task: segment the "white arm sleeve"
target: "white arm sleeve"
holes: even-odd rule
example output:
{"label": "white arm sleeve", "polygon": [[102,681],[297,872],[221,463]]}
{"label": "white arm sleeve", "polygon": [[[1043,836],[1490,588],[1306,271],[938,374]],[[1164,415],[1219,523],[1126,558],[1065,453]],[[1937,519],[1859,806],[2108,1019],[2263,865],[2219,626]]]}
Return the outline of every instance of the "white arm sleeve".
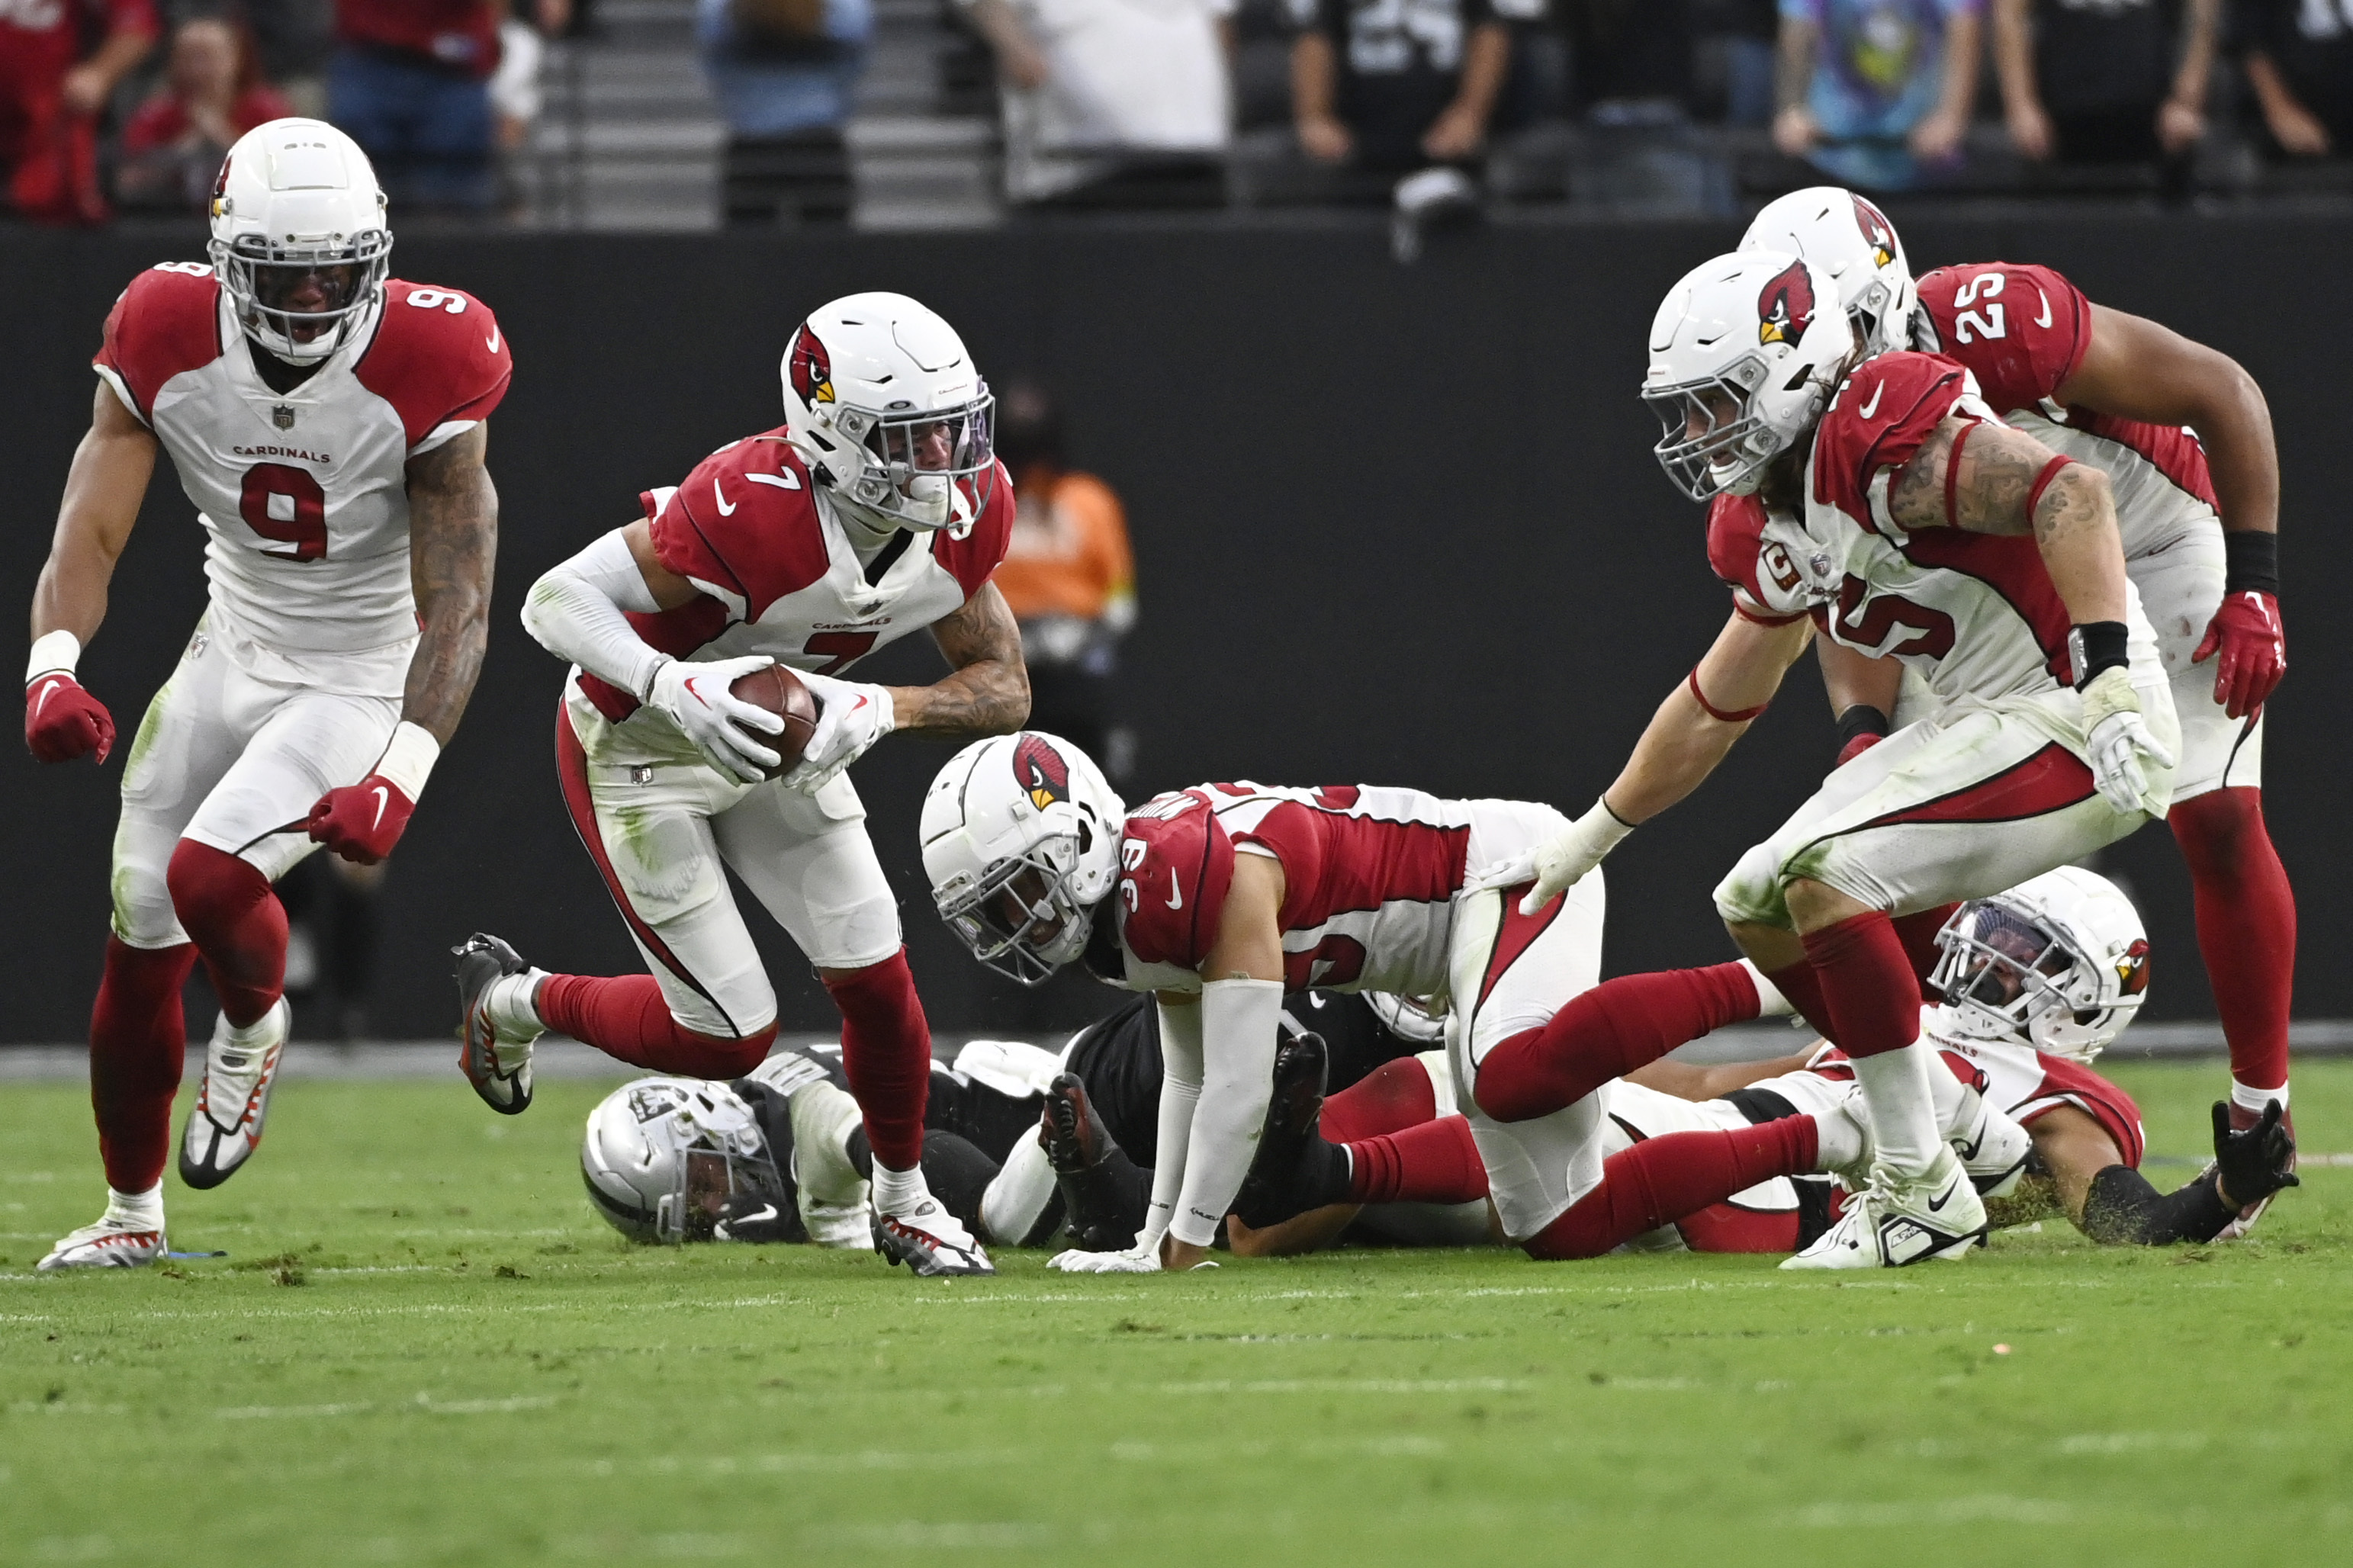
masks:
{"label": "white arm sleeve", "polygon": [[1199,1006],[1202,1035],[1202,1082],[1187,1149],[1188,1158],[1170,1233],[1192,1246],[1210,1246],[1253,1161],[1270,1102],[1282,996],[1281,982],[1232,978],[1205,984]]}
{"label": "white arm sleeve", "polygon": [[1163,1003],[1156,1005],[1164,1078],[1158,1108],[1155,1163],[1145,1225],[1137,1238],[1137,1250],[1151,1251],[1168,1230],[1187,1169],[1188,1144],[1203,1083],[1202,1009],[1199,1005],[1170,1006]]}
{"label": "white arm sleeve", "polygon": [[626,620],[624,612],[653,613],[659,609],[620,530],[613,530],[544,574],[530,589],[522,618],[526,630],[546,649],[643,699],[653,675],[667,658],[645,643]]}

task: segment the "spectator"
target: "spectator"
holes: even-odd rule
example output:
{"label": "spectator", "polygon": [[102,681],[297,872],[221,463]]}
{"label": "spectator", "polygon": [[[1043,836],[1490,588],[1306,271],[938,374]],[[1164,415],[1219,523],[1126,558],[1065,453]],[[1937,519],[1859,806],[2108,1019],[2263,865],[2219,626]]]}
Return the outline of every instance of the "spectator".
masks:
{"label": "spectator", "polygon": [[1993,0],[1994,52],[2010,142],[2022,156],[2039,162],[2055,157],[2075,163],[2146,163],[2186,154],[2205,133],[2205,105],[2221,0],[2187,0],[2179,43],[2155,0]]}
{"label": "spectator", "polygon": [[[492,165],[493,127],[488,81],[500,62],[499,25],[506,8],[501,0],[337,0],[338,50],[329,71],[329,119],[353,137],[367,153],[390,200],[397,205],[480,212],[490,208],[497,197]],[[542,0],[541,11],[560,16],[566,9],[562,0]]]}
{"label": "spectator", "polygon": [[1293,52],[1293,114],[1299,143],[1308,156],[1323,163],[1393,174],[1432,163],[1465,164],[1482,148],[1509,68],[1513,44],[1508,22],[1535,20],[1541,13],[1541,0],[1419,0],[1409,5],[1391,0],[1287,0],[1296,34]]}
{"label": "spectator", "polygon": [[[97,144],[99,123],[122,78],[147,56],[161,30],[151,0],[48,0],[39,4],[0,5],[0,173],[8,203],[22,216],[50,224],[98,224],[110,216],[98,178]],[[84,58],[85,28],[100,36],[96,49]]]}
{"label": "spectator", "polygon": [[994,578],[1021,627],[1033,697],[1029,725],[1067,738],[1095,757],[1116,785],[1133,772],[1135,748],[1133,733],[1113,722],[1113,684],[1117,644],[1135,617],[1133,559],[1120,500],[1103,479],[1068,468],[1059,412],[1042,388],[1017,381],[999,398],[996,448],[1015,479],[1018,506],[1007,556]]}
{"label": "spectator", "polygon": [[183,0],[171,8],[174,20],[218,13],[242,24],[256,52],[259,74],[287,100],[295,116],[326,118],[325,70],[334,45],[335,8],[330,0],[232,0],[225,6],[217,0]]}
{"label": "spectator", "polygon": [[2353,142],[2353,0],[2243,0],[2243,68],[2263,113],[2269,151],[2275,156],[2314,158],[2343,153]]}
{"label": "spectator", "polygon": [[959,0],[995,53],[1001,79],[1008,195],[1015,201],[1039,201],[1118,181],[1125,170],[1141,195],[1154,172],[1180,174],[1222,158],[1230,142],[1232,111],[1229,68],[1230,0]]}
{"label": "spectator", "polygon": [[703,65],[730,131],[722,173],[724,221],[731,226],[846,222],[852,200],[844,131],[853,87],[863,70],[874,26],[871,0],[697,0],[697,27]]}
{"label": "spectator", "polygon": [[174,32],[165,76],[123,130],[121,162],[116,176],[117,196],[125,205],[201,209],[208,200],[224,154],[237,138],[255,126],[292,113],[284,98],[260,79],[258,53],[245,29],[221,16],[199,16],[180,23]]}
{"label": "spectator", "polygon": [[1807,159],[1841,184],[1884,190],[1907,189],[1958,166],[1974,97],[1982,40],[1978,0],[1782,0],[1774,139],[1783,153]]}

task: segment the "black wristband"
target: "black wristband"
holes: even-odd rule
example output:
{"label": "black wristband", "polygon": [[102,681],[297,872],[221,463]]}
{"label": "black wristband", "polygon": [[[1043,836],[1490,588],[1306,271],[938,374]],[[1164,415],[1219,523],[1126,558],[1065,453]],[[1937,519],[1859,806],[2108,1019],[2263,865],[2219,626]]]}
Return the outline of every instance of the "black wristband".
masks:
{"label": "black wristband", "polygon": [[2226,593],[2253,591],[2278,596],[2278,535],[2273,531],[2225,531],[2223,537],[2226,557]]}
{"label": "black wristband", "polygon": [[1836,721],[1838,748],[1841,752],[1856,738],[1866,735],[1884,737],[1891,731],[1890,718],[1875,707],[1868,704],[1856,703],[1841,711]]}
{"label": "black wristband", "polygon": [[2069,651],[2076,689],[2081,689],[2102,671],[2112,667],[2129,667],[2127,624],[2120,622],[2079,623],[2072,628],[2069,639]]}

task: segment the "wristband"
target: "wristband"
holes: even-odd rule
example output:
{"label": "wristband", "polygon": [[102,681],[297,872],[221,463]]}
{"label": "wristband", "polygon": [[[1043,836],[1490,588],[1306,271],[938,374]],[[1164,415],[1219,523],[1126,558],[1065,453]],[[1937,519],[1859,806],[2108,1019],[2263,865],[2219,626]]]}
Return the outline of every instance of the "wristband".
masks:
{"label": "wristband", "polygon": [[2223,537],[2226,557],[2226,593],[2258,592],[2278,597],[2277,533],[2266,531],[2225,531]]}
{"label": "wristband", "polygon": [[404,721],[398,724],[385,750],[371,772],[399,789],[413,805],[421,796],[422,789],[440,752],[440,744],[430,732],[414,722]]}
{"label": "wristband", "polygon": [[2071,668],[2075,676],[2074,685],[2079,691],[2105,668],[2129,666],[2128,627],[2122,622],[2080,623],[2073,627],[2069,635],[2069,653]]}
{"label": "wristband", "polygon": [[1839,750],[1842,752],[1847,745],[1860,736],[1868,735],[1883,738],[1891,732],[1890,717],[1871,704],[1852,704],[1839,714],[1836,723]]}
{"label": "wristband", "polygon": [[75,672],[81,646],[77,637],[69,631],[58,629],[42,635],[33,642],[28,659],[26,680],[28,686],[41,676],[60,671],[71,675]]}
{"label": "wristband", "polygon": [[1760,715],[1769,707],[1769,701],[1748,709],[1730,710],[1719,709],[1710,702],[1699,687],[1697,679],[1697,667],[1694,666],[1687,679],[1688,687],[1694,699],[1707,714],[1720,722],[1739,723],[1749,721]]}

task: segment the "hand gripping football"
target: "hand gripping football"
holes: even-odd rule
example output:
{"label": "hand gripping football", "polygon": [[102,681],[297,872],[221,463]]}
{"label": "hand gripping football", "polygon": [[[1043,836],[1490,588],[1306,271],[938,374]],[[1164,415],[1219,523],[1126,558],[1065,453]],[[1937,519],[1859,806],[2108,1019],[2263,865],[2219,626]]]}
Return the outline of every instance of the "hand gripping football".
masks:
{"label": "hand gripping football", "polygon": [[780,717],[785,727],[781,735],[757,737],[763,744],[779,754],[779,764],[766,773],[769,779],[780,776],[797,765],[814,731],[818,714],[816,699],[794,671],[780,664],[750,672],[733,683],[729,693],[739,700]]}

